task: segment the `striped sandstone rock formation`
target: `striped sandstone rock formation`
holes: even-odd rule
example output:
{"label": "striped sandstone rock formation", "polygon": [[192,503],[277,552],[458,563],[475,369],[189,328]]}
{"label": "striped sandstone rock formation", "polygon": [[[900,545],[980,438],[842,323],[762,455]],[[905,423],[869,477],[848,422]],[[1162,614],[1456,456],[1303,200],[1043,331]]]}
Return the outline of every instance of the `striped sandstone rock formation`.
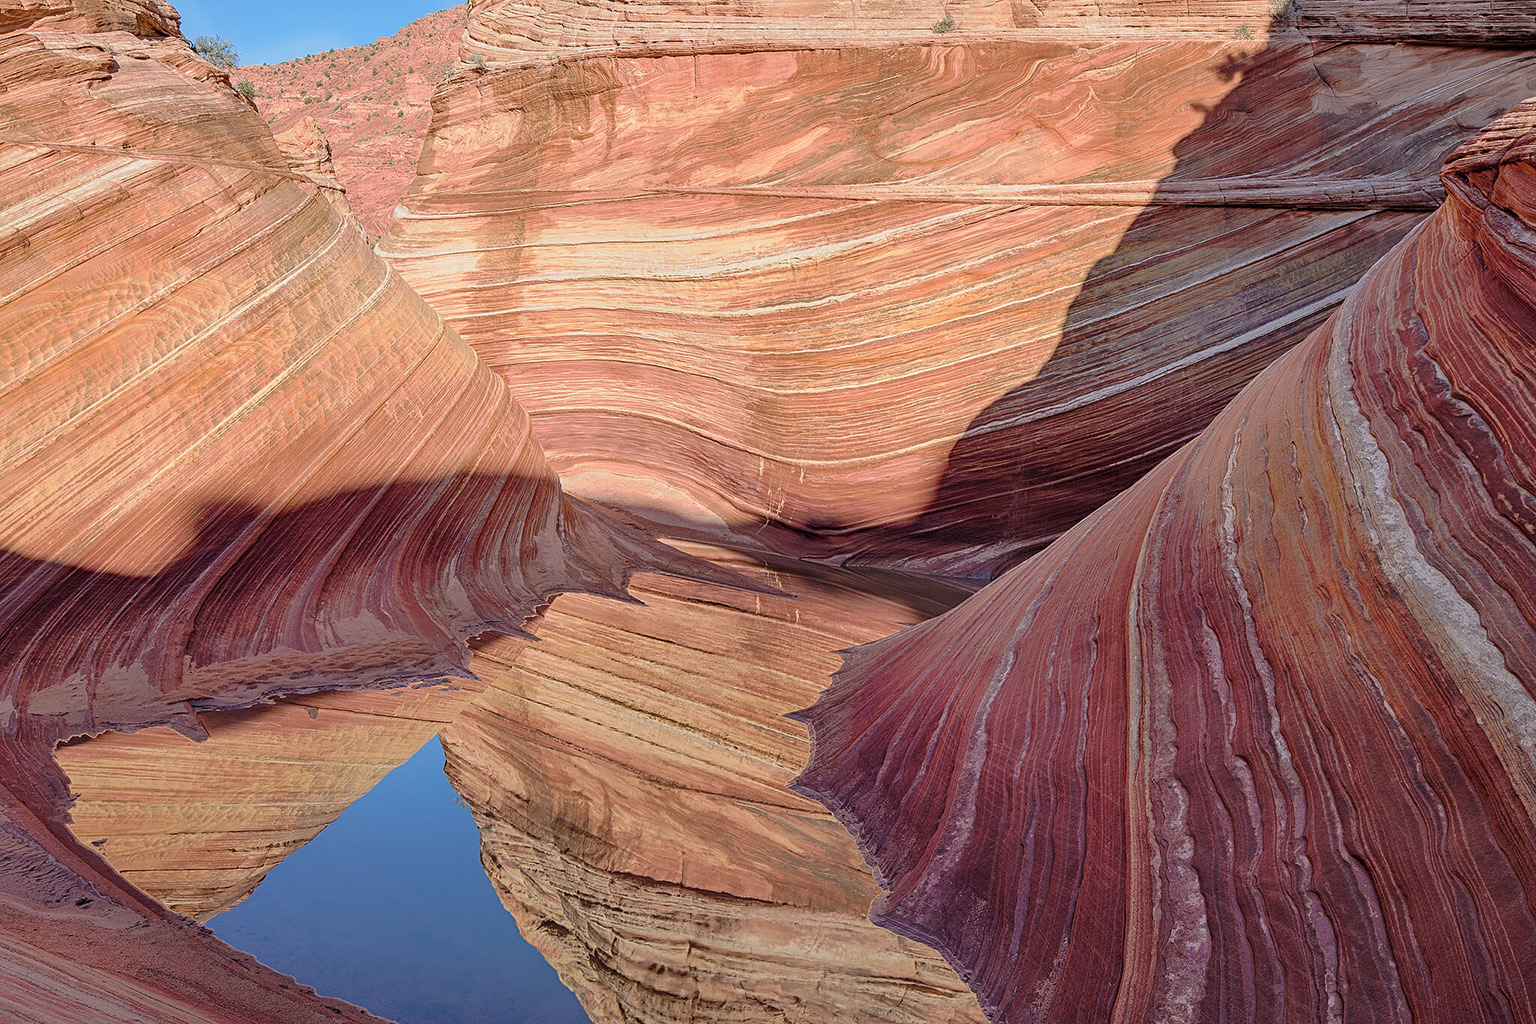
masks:
{"label": "striped sandstone rock formation", "polygon": [[441,733],[450,779],[476,814],[486,870],[526,936],[554,964],[597,1024],[827,1024],[981,1024],[976,998],[934,952],[871,924],[866,913],[875,885],[850,837],[824,809],[785,788],[806,759],[806,734],[783,715],[812,699],[838,664],[837,650],[899,630],[956,604],[969,590],[892,575],[803,568],[705,549],[698,552],[791,596],[762,596],[651,576],[638,577],[633,589],[643,607],[563,594],[540,621],[540,643],[515,648],[500,640],[478,645],[472,669],[488,685],[484,694]]}
{"label": "striped sandstone rock formation", "polygon": [[487,871],[522,930],[557,967],[595,1021],[662,1024],[701,1021],[902,1024],[981,1024],[976,999],[938,955],[867,920],[875,886],[847,832],[819,806],[785,788],[807,757],[806,734],[784,714],[811,701],[838,664],[837,650],[887,635],[955,605],[970,589],[895,574],[774,565],[716,549],[692,550],[789,596],[770,596],[648,575],[633,584],[640,605],[562,594],[540,619],[537,645],[504,638],[476,642],[470,669],[478,679],[455,689],[328,693],[287,698],[272,706],[204,716],[210,739],[197,745],[165,728],[103,736],[58,748],[74,792],[71,829],[135,885],[179,912],[203,921],[243,898],[272,869],[441,728],[451,778],[477,815]]}
{"label": "striped sandstone rock formation", "polygon": [[70,736],[167,724],[200,735],[199,712],[247,706],[277,694],[463,677],[471,635],[512,633],[558,590],[618,594],[631,570],[683,561],[564,496],[507,389],[371,249],[307,174],[290,168],[261,118],[177,34],[177,15],[159,0],[0,0],[0,921],[0,1019],[55,1022],[366,1021],[367,1014],[301,989],[152,901],[71,836],[65,824],[66,784],[51,751]]}
{"label": "striped sandstone rock formation", "polygon": [[[1325,43],[1299,31],[1293,11],[1269,25],[1270,4],[1091,4],[951,3],[955,32],[934,33],[944,9],[889,3],[530,3],[480,2],[466,36],[467,67],[439,91],[418,178],[379,249],[512,386],[567,486],[679,528],[796,555],[988,576],[1050,541],[1202,429],[1245,382],[1324,320],[1361,273],[1440,201],[1437,170],[1447,150],[1534,91],[1536,60],[1528,49],[1384,44],[1382,21],[1358,44],[1342,20]],[[1444,41],[1478,41],[1447,27]]]}
{"label": "striped sandstone rock formation", "polygon": [[856,831],[886,890],[875,911],[889,927],[942,948],[997,1021],[1536,1021],[1536,474],[1536,104],[1505,118],[1445,165],[1446,204],[1384,257],[1327,323],[1257,378],[1208,428],[1126,493],[948,615],[853,653],[832,689],[809,711],[814,755],[797,787],[823,801]]}
{"label": "striped sandstone rock formation", "polygon": [[326,189],[327,198],[344,212],[349,212],[345,191],[337,176],[329,141],[317,123],[311,117],[304,117],[285,130],[273,135],[288,166],[294,170],[306,172],[315,183]]}

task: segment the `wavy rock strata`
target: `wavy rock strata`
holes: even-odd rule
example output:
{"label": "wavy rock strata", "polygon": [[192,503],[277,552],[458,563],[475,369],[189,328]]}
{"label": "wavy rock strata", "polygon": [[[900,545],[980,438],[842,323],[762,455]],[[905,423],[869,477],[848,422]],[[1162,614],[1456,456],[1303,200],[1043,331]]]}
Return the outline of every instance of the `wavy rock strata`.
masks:
{"label": "wavy rock strata", "polygon": [[175,12],[154,0],[61,3],[3,0],[0,33],[0,919],[0,1017],[33,1021],[327,1021],[371,1019],[345,1004],[318,999],[155,904],[72,838],[64,824],[67,789],[51,750],[68,736],[165,724],[199,735],[198,711],[245,706],[276,693],[462,677],[469,635],[512,632],[557,590],[617,593],[632,568],[679,561],[563,496],[507,389],[367,245],[357,224],[337,212],[306,173],[291,169],[261,119],[178,37]]}
{"label": "wavy rock strata", "polygon": [[1051,21],[1025,24],[1019,3],[950,4],[958,30],[936,35],[941,6],[783,2],[771,4],[479,3],[464,48],[477,61],[439,90],[419,174],[380,250],[515,388],[562,479],[575,489],[656,519],[795,554],[986,576],[1045,544],[1198,432],[1252,376],[1318,325],[1362,272],[1440,200],[1436,172],[1447,150],[1536,88],[1536,62],[1528,50],[1317,42],[1283,19],[1266,36],[1267,4],[1152,5],[1036,5]]}
{"label": "wavy rock strata", "polygon": [[311,117],[304,117],[285,130],[273,135],[287,164],[294,170],[307,173],[312,181],[326,190],[326,194],[332,203],[345,212],[350,210],[344,188],[337,176],[329,140],[316,122]]}
{"label": "wavy rock strata", "polygon": [[563,594],[540,621],[540,643],[510,648],[504,640],[478,646],[472,668],[489,686],[481,698],[441,733],[450,778],[473,810],[482,832],[483,863],[523,932],[552,962],[598,1024],[690,1024],[703,1021],[766,1024],[980,1024],[976,999],[932,950],[872,925],[866,914],[875,886],[849,836],[824,810],[785,788],[806,757],[806,734],[783,714],[811,699],[837,664],[837,649],[879,637],[954,605],[968,590],[896,576],[795,568],[705,549],[702,553],[793,596],[759,596],[645,575],[635,582],[643,607]]}
{"label": "wavy rock strata", "polygon": [[1527,106],[1451,159],[1443,172],[1448,201],[1364,277],[1335,317],[1255,380],[1208,429],[1121,497],[947,616],[855,652],[834,686],[809,713],[814,756],[800,782],[854,828],[887,889],[875,911],[884,924],[943,948],[998,1021],[1531,1021],[1536,1011],[1536,505],[1536,106]]}

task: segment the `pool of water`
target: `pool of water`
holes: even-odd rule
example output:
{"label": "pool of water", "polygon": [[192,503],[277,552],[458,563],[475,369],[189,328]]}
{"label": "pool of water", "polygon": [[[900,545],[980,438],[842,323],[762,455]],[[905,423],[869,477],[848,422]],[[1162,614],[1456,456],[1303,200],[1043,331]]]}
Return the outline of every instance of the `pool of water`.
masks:
{"label": "pool of water", "polygon": [[588,1024],[589,1018],[549,964],[520,936],[514,919],[502,905],[480,863],[480,836],[470,814],[443,774],[443,751],[435,737],[307,844],[277,865],[247,900],[207,922],[220,938],[323,993],[349,1001],[404,1024]]}

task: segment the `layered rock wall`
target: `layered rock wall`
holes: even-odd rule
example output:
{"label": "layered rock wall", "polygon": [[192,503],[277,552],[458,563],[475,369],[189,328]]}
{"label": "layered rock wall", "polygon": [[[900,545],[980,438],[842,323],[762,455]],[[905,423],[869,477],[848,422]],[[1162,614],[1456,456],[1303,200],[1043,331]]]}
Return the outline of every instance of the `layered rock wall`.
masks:
{"label": "layered rock wall", "polygon": [[996,1021],[1504,1021],[1536,1019],[1536,637],[1536,477],[1536,354],[1536,106],[1525,106],[1447,163],[1445,206],[1382,259],[1327,323],[1257,378],[1210,427],[1114,502],[947,616],[855,652],[834,686],[810,712],[814,757],[798,788],[818,796],[855,830],[887,889],[874,912],[895,931],[934,942],[965,973]]}
{"label": "layered rock wall", "polygon": [[0,598],[0,1018],[33,1021],[362,1021],[367,1014],[299,988],[154,902],[79,843],[65,827],[66,781],[51,756],[55,743],[76,735],[165,724],[199,736],[201,711],[248,706],[274,694],[462,677],[469,635],[513,632],[559,589],[615,594],[635,566],[675,566],[682,557],[613,524],[563,494],[507,389],[367,245],[360,229],[287,162],[260,117],[176,33],[175,14],[159,2],[39,3],[0,1]]}
{"label": "layered rock wall", "polygon": [[[1147,4],[1105,8],[1128,32],[1098,31],[1050,6],[1077,35],[1058,39],[1020,28],[938,34],[905,5],[849,5],[650,4],[541,6],[505,2],[477,5],[465,51],[481,60],[440,89],[418,176],[380,250],[515,389],[553,463],[571,487],[677,528],[798,555],[986,576],[1047,543],[1199,431],[1246,381],[1322,321],[1360,274],[1440,200],[1436,171],[1449,148],[1536,90],[1536,62],[1526,49],[1318,43],[1281,18],[1273,34],[1199,29],[1229,8]],[[1009,4],[951,5],[961,26],[1012,23]]]}
{"label": "layered rock wall", "polygon": [[205,716],[206,740],[197,744],[165,727],[129,734],[111,733],[59,747],[56,754],[74,797],[69,811],[72,834],[101,854],[125,879],[173,911],[202,922],[233,907],[253,891],[271,869],[310,840],[424,744],[468,705],[480,687],[466,679],[453,685],[311,694],[283,699],[275,704]]}

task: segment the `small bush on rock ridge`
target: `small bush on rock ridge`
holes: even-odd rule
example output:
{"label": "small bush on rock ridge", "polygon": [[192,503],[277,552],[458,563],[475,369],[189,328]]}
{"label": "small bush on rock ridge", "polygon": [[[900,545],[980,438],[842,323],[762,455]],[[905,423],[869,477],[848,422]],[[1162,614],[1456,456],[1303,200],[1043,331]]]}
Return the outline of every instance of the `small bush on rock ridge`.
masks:
{"label": "small bush on rock ridge", "polygon": [[191,42],[192,49],[211,63],[219,67],[227,68],[236,66],[239,62],[239,52],[232,43],[220,36],[200,35]]}

